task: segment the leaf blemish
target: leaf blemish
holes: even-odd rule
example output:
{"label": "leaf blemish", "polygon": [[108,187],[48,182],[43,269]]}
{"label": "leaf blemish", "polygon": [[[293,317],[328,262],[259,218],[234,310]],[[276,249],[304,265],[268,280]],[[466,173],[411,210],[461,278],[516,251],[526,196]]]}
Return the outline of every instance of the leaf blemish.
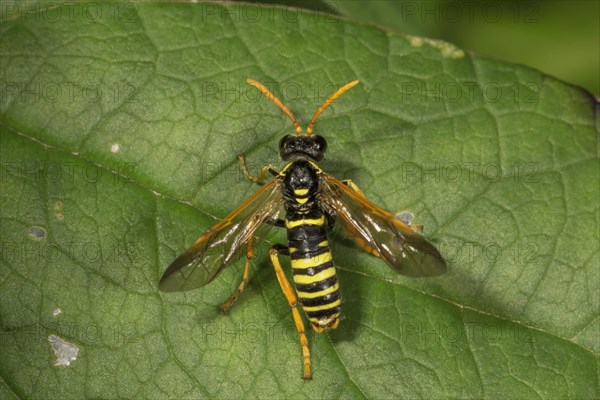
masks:
{"label": "leaf blemish", "polygon": [[420,47],[426,44],[431,47],[439,49],[441,53],[444,58],[460,58],[464,57],[464,51],[458,48],[452,44],[444,41],[412,36],[409,36],[409,42],[411,46],[416,47]]}
{"label": "leaf blemish", "polygon": [[46,231],[44,228],[36,226],[32,226],[31,228],[30,226],[28,233],[30,238],[34,240],[41,240],[45,238],[46,236]]}
{"label": "leaf blemish", "polygon": [[57,220],[62,220],[64,219],[63,208],[63,203],[59,201],[57,201],[54,205],[53,211],[54,209],[54,214]]}
{"label": "leaf blemish", "polygon": [[47,338],[55,355],[56,359],[54,363],[55,366],[68,366],[77,359],[79,348],[74,344],[66,341],[55,335],[51,335]]}
{"label": "leaf blemish", "polygon": [[62,315],[62,310],[59,308],[55,308],[57,309],[53,310],[53,313],[52,313],[54,317],[58,317],[61,313]]}
{"label": "leaf blemish", "polygon": [[414,214],[413,214],[409,211],[402,211],[395,214],[396,218],[408,225],[411,225],[413,220],[414,220]]}
{"label": "leaf blemish", "polygon": [[119,152],[120,148],[120,145],[117,143],[116,143],[111,146],[111,152],[113,153],[115,153]]}

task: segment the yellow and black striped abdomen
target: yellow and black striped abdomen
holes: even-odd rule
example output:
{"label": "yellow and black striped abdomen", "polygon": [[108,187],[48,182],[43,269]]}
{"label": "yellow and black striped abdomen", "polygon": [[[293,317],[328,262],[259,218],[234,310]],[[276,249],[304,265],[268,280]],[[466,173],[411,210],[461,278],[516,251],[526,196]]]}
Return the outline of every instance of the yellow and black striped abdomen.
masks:
{"label": "yellow and black striped abdomen", "polygon": [[332,256],[326,237],[327,227],[323,213],[318,209],[314,209],[307,213],[289,216],[285,223],[288,233],[289,248],[294,280],[299,301],[312,325],[318,331],[329,328],[335,328],[340,314],[340,291]]}

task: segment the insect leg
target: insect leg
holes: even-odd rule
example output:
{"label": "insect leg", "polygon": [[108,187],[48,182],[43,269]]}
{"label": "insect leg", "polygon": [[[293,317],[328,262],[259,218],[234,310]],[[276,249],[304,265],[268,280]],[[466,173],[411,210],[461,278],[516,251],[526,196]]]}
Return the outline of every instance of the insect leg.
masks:
{"label": "insect leg", "polygon": [[259,184],[264,182],[266,173],[268,172],[274,175],[279,175],[279,171],[273,166],[269,164],[262,167],[262,168],[258,175],[254,176],[250,175],[246,163],[244,155],[239,155],[238,158],[240,164],[240,168],[241,168],[244,175],[247,179],[254,183],[259,183]]}
{"label": "insect leg", "polygon": [[[352,235],[351,233],[350,237],[351,236],[357,245],[363,249],[364,251],[377,257],[381,257],[380,253],[372,247],[361,238],[357,235]],[[365,197],[361,189],[350,179],[345,179],[347,180],[342,180],[342,184],[343,183],[350,188],[362,196]]]}
{"label": "insect leg", "polygon": [[289,255],[289,249],[285,246],[276,244],[271,247],[269,254],[276,273],[277,278],[289,304],[292,310],[293,318],[298,332],[300,336],[300,340],[302,348],[304,369],[303,376],[304,379],[311,379],[311,372],[310,368],[311,364],[310,357],[310,353],[308,345],[308,340],[306,337],[304,324],[297,308],[297,297],[290,283],[282,269],[279,259],[279,255]]}
{"label": "insect leg", "polygon": [[414,224],[416,225],[411,225],[409,226],[413,229],[412,230],[420,234],[424,234],[423,233],[424,226],[422,225]]}
{"label": "insect leg", "polygon": [[342,180],[342,184],[343,183],[350,188],[364,197],[365,197],[364,194],[360,188],[350,179],[345,179],[347,180]]}
{"label": "insect leg", "polygon": [[243,291],[249,280],[249,273],[251,258],[255,257],[254,256],[253,245],[253,238],[250,238],[247,245],[246,258],[243,277],[241,282],[238,288],[233,294],[221,307],[221,312],[224,313],[236,302],[239,296]]}
{"label": "insect leg", "polygon": [[352,236],[352,237],[356,244],[360,247],[366,252],[375,256],[378,257],[382,258],[380,253],[375,249],[372,247],[361,238],[357,236]]}
{"label": "insect leg", "polygon": [[[411,224],[412,218],[412,214],[410,220],[411,221],[406,221],[403,216],[398,216],[399,219],[403,222],[411,227],[414,232],[421,233],[423,232],[423,225],[413,225]],[[343,183],[350,188],[364,197],[366,197],[359,187],[351,180],[349,179],[345,179],[347,180],[342,180],[342,184]],[[370,252],[372,252],[366,249],[365,249],[366,251]],[[361,247],[363,247],[362,244]]]}

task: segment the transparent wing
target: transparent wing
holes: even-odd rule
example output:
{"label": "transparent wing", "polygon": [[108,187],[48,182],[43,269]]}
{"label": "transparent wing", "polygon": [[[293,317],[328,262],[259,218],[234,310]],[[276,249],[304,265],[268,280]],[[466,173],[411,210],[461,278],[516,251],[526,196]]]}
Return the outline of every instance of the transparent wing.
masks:
{"label": "transparent wing", "polygon": [[281,212],[282,198],[279,178],[275,178],[267,183],[233,212],[198,238],[192,246],[171,263],[160,280],[159,287],[162,291],[181,291],[193,289],[206,285],[214,279],[223,268],[236,259],[237,255],[250,239],[258,235],[263,237],[272,225],[266,223],[266,221],[276,220]]}
{"label": "transparent wing", "polygon": [[407,225],[390,213],[372,203],[363,196],[328,174],[321,174],[321,206],[339,221],[348,235],[354,239],[356,243],[366,251],[383,259],[399,273],[406,276],[421,277],[436,276],[444,273],[447,269],[446,264],[438,250],[421,235],[415,232]]}

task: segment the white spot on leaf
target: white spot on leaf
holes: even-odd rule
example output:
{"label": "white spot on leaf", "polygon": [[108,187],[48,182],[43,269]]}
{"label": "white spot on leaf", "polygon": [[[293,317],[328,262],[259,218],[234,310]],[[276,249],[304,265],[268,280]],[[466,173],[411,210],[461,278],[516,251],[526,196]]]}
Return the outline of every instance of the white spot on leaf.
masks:
{"label": "white spot on leaf", "polygon": [[52,313],[54,317],[58,317],[61,313],[62,315],[62,310],[60,308],[56,308],[53,312],[54,313]]}
{"label": "white spot on leaf", "polygon": [[61,201],[57,201],[54,205],[53,209],[54,211],[55,218],[58,220],[62,220],[64,219],[63,208],[63,204]]}
{"label": "white spot on leaf", "polygon": [[71,362],[75,361],[77,359],[79,348],[74,344],[66,341],[55,335],[50,335],[48,339],[56,358],[54,365],[57,366],[69,366]]}
{"label": "white spot on leaf", "polygon": [[431,47],[439,49],[441,53],[444,58],[460,58],[464,57],[464,51],[449,43],[444,41],[412,36],[408,36],[409,40],[411,46],[416,47],[420,47],[425,44]]}
{"label": "white spot on leaf", "polygon": [[120,145],[117,143],[116,143],[111,146],[111,152],[113,153],[115,153],[119,152],[120,148]]}
{"label": "white spot on leaf", "polygon": [[397,213],[395,216],[401,221],[408,225],[411,225],[413,220],[414,220],[414,215],[409,211],[404,211]]}
{"label": "white spot on leaf", "polygon": [[46,236],[46,232],[44,228],[36,226],[31,226],[28,232],[28,233],[31,239],[37,240],[41,240],[45,238]]}

